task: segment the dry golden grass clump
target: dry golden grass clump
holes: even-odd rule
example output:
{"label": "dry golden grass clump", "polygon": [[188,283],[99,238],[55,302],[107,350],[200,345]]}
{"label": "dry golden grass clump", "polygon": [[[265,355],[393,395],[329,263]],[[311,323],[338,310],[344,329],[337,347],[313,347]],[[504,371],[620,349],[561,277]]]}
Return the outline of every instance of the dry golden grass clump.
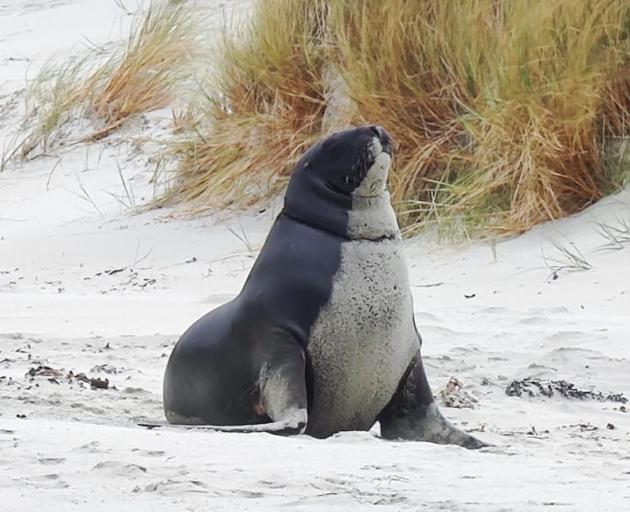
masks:
{"label": "dry golden grass clump", "polygon": [[249,22],[225,36],[220,43],[215,72],[206,89],[212,92],[193,104],[182,118],[189,121],[178,128],[184,135],[172,145],[172,150],[182,157],[177,178],[160,203],[192,200],[200,210],[232,206],[249,206],[264,198],[269,199],[281,189],[282,181],[274,178],[286,176],[303,150],[318,137],[325,107],[322,74],[326,51],[322,45],[323,37],[325,2],[318,0],[293,0],[286,2],[259,2]]}
{"label": "dry golden grass clump", "polygon": [[[346,79],[363,117],[372,120],[383,119],[401,145],[391,188],[407,223],[421,220],[427,213],[452,218],[464,217],[470,225],[505,233],[520,232],[542,221],[570,214],[600,198],[607,190],[609,180],[601,160],[602,133],[607,126],[611,133],[622,135],[628,119],[628,80],[621,80],[625,88],[610,89],[611,83],[627,72],[630,55],[630,4],[622,2],[566,0],[502,2],[462,1],[456,10],[443,1],[406,2],[399,0],[386,3],[364,1],[362,10],[335,3]],[[370,28],[382,23],[384,37]]]}
{"label": "dry golden grass clump", "polygon": [[96,48],[84,56],[60,65],[48,64],[31,83],[26,94],[26,114],[23,123],[25,135],[14,151],[25,158],[35,153],[45,153],[52,142],[67,143],[67,134],[63,133],[64,126],[73,119],[84,118],[92,120],[97,128],[73,142],[89,142],[105,137],[132,116],[167,106],[173,98],[175,87],[189,76],[189,69],[198,49],[200,36],[199,13],[190,7],[179,3],[165,1],[151,3],[146,11],[140,13],[132,26],[129,38],[125,43],[111,50]]}
{"label": "dry golden grass clump", "polygon": [[258,0],[254,14],[241,31],[224,38],[217,81],[207,99],[203,117],[175,147],[183,156],[175,185],[166,199],[196,199],[195,208],[215,208],[231,204],[244,207],[278,192],[294,161],[308,143],[321,136],[326,104],[327,73],[334,70],[355,107],[349,123],[382,123],[393,134],[398,146],[390,187],[401,221],[411,232],[431,220],[453,221],[478,234],[521,232],[540,222],[577,212],[620,185],[622,168],[605,165],[603,142],[628,135],[630,100],[630,3],[613,0],[462,0],[456,4],[440,0]]}

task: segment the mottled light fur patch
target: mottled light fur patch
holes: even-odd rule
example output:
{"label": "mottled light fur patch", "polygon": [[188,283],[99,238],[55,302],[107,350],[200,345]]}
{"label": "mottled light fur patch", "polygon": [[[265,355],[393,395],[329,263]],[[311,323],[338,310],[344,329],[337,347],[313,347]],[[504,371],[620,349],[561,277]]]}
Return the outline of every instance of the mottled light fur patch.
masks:
{"label": "mottled light fur patch", "polygon": [[351,239],[376,240],[385,238],[394,239],[401,239],[400,231],[395,214],[391,206],[389,192],[385,191],[379,195],[371,197],[357,196],[353,196],[353,206],[348,217],[348,233]]}
{"label": "mottled light fur patch", "polygon": [[357,240],[343,243],[341,264],[333,284],[331,299],[323,309],[311,332],[309,352],[314,373],[314,396],[308,429],[317,435],[329,435],[339,430],[368,430],[395,392],[404,373],[419,348],[419,344],[413,322],[413,310],[406,266],[400,240],[387,240],[378,242]]}
{"label": "mottled light fur patch", "polygon": [[[389,154],[380,153],[353,197],[353,207],[349,214],[349,233],[352,240],[342,243],[341,264],[334,278],[331,298],[321,312],[311,332],[309,350],[314,373],[314,395],[308,430],[319,436],[329,435],[339,430],[364,430],[370,428],[395,392],[402,377],[420,347],[413,321],[413,309],[407,270],[399,228],[385,187],[390,161]],[[373,151],[382,151],[380,144],[373,144]]]}

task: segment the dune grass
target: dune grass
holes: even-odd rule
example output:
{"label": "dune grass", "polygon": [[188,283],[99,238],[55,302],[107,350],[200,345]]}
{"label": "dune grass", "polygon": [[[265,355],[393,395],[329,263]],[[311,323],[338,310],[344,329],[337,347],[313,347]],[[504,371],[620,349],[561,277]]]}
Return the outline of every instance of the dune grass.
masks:
{"label": "dune grass", "polygon": [[[365,2],[363,11],[353,10],[349,2],[339,7],[346,79],[364,117],[371,120],[383,119],[400,145],[392,187],[404,224],[413,225],[427,217],[463,218],[470,229],[509,233],[523,231],[537,223],[570,214],[599,199],[605,192],[608,180],[601,158],[602,135],[624,132],[630,102],[625,90],[611,85],[617,80],[626,87],[628,82],[621,78],[630,58],[630,8],[622,2],[566,0],[502,2],[462,1],[455,10],[446,2],[432,1],[413,3],[398,0],[380,5],[376,2]],[[384,22],[383,38],[369,28]]]}
{"label": "dune grass", "polygon": [[[200,34],[199,13],[194,9],[178,1],[150,2],[147,9],[137,14],[127,40],[122,44],[109,49],[92,48],[84,55],[59,65],[53,62],[46,65],[30,83],[26,93],[26,112],[23,124],[23,137],[14,149],[15,155],[24,158],[45,154],[52,145],[94,141],[107,136],[131,117],[169,105],[173,98],[176,86],[188,77],[189,70],[198,50]],[[91,121],[89,132],[73,139],[69,137],[67,126],[69,122],[77,119],[87,119]]]}
{"label": "dune grass", "polygon": [[238,27],[230,27],[230,35],[224,35],[217,51],[216,71],[204,86],[204,94],[180,118],[188,121],[177,125],[182,136],[174,141],[170,150],[181,158],[178,175],[167,193],[158,203],[192,201],[192,210],[218,209],[232,206],[245,207],[273,197],[281,190],[286,176],[303,150],[319,136],[321,121],[325,108],[322,72],[327,50],[322,46],[325,10],[325,2],[318,0],[293,0],[289,2],[258,2],[250,22]]}
{"label": "dune grass", "polygon": [[194,210],[231,206],[246,207],[280,191],[294,162],[305,147],[325,132],[321,125],[327,108],[327,73],[334,69],[354,105],[349,123],[382,123],[392,134],[398,146],[390,186],[401,223],[410,234],[429,222],[460,226],[478,236],[521,232],[540,222],[576,212],[620,186],[619,170],[605,163],[602,146],[608,138],[628,136],[630,102],[630,3],[613,0],[521,0],[517,1],[463,0],[456,5],[439,0],[389,0],[259,0],[249,22],[222,40],[218,74],[202,107],[172,149],[181,156],[176,180],[164,201],[189,200]]}

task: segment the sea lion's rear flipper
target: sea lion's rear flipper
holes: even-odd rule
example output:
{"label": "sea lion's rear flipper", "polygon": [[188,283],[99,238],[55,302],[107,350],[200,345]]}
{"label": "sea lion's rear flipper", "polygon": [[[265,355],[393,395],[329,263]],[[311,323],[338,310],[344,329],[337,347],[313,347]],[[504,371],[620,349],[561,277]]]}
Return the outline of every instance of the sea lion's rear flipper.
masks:
{"label": "sea lion's rear flipper", "polygon": [[[257,389],[258,399],[251,406],[251,420],[266,417],[272,421],[265,423],[241,424],[237,422],[231,425],[229,415],[218,416],[214,410],[209,414],[202,410],[199,414],[185,416],[166,409],[166,416],[169,423],[178,427],[205,431],[240,432],[265,432],[283,435],[300,434],[304,432],[307,422],[307,399],[304,350],[300,344],[291,334],[278,330],[269,336],[251,357],[256,360],[255,364],[259,369],[258,378],[251,386]],[[139,424],[148,428],[156,428],[164,425],[151,423]],[[220,418],[222,424],[216,425],[212,418]]]}
{"label": "sea lion's rear flipper", "polygon": [[442,415],[433,398],[424,370],[419,351],[417,357],[403,378],[394,396],[379,417],[381,428],[381,436],[386,439],[425,441],[442,444],[454,444],[473,449],[481,448],[489,445],[457,428]]}

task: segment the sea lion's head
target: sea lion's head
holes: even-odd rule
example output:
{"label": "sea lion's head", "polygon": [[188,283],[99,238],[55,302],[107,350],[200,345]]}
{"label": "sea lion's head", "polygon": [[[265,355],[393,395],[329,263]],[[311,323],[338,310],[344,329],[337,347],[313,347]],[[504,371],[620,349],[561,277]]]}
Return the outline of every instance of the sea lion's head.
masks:
{"label": "sea lion's head", "polygon": [[386,182],[392,156],[392,141],[385,129],[377,125],[360,127],[335,133],[317,143],[302,156],[294,172],[294,178],[299,178],[301,174],[309,174],[314,181],[318,181],[331,190],[344,195],[377,196],[386,189]]}
{"label": "sea lion's head", "polygon": [[[313,145],[300,159],[291,177],[285,198],[284,214],[294,219],[334,233],[346,238],[364,238],[373,239],[397,236],[398,229],[389,200],[387,189],[387,179],[393,153],[392,140],[383,127],[376,125],[359,127],[335,133]],[[370,220],[361,220],[362,225],[357,232],[357,215],[360,211],[369,213]],[[385,231],[375,224],[382,224],[377,218],[381,214],[385,216],[389,226]]]}

